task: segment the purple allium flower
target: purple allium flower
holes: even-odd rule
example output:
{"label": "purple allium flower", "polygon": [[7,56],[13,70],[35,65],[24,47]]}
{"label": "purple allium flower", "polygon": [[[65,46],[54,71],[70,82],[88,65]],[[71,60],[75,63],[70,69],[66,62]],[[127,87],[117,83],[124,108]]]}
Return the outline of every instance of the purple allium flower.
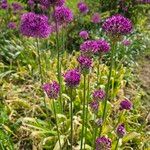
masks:
{"label": "purple allium flower", "polygon": [[99,102],[94,100],[91,102],[90,101],[90,106],[92,111],[95,112],[97,112],[99,108]]}
{"label": "purple allium flower", "polygon": [[99,13],[94,13],[94,14],[91,19],[92,22],[96,24],[99,23],[100,23],[100,17]]}
{"label": "purple allium flower", "polygon": [[120,126],[119,124],[116,130],[116,132],[119,138],[121,138],[126,134],[126,130],[125,129],[124,124],[120,124]]}
{"label": "purple allium flower", "polygon": [[16,27],[17,27],[15,22],[9,22],[7,26],[9,29],[16,29]]}
{"label": "purple allium flower", "polygon": [[96,150],[111,150],[111,139],[108,138],[104,136],[97,138],[96,141]]}
{"label": "purple allium flower", "polygon": [[96,41],[92,40],[88,40],[86,41],[80,45],[80,49],[83,54],[86,54],[91,55],[93,53],[97,53],[99,49],[99,47]]}
{"label": "purple allium flower", "polygon": [[33,0],[28,0],[27,4],[31,7],[34,7],[35,5],[35,1]]}
{"label": "purple allium flower", "polygon": [[122,101],[121,100],[120,106],[120,110],[125,110],[123,109],[127,110],[131,110],[132,106],[132,105],[131,101],[130,101],[126,99]]}
{"label": "purple allium flower", "polygon": [[78,70],[76,69],[72,69],[74,70],[69,70],[64,74],[64,78],[67,86],[71,88],[73,88],[79,85],[80,81],[80,74]]}
{"label": "purple allium flower", "polygon": [[23,5],[22,7],[21,3],[15,2],[13,4],[12,2],[12,7],[14,12],[17,13],[19,11],[23,10]]}
{"label": "purple allium flower", "polygon": [[85,40],[89,38],[89,33],[86,31],[81,31],[79,34],[79,35],[82,39],[86,39]]}
{"label": "purple allium flower", "polygon": [[88,5],[87,4],[83,2],[79,2],[77,5],[80,12],[84,14],[87,14],[89,10]]}
{"label": "purple allium flower", "polygon": [[93,99],[96,101],[102,101],[104,99],[105,95],[105,91],[101,89],[97,89],[99,90],[95,90],[93,94]]}
{"label": "purple allium flower", "polygon": [[80,65],[82,71],[85,70],[89,70],[92,64],[92,59],[86,56],[80,55],[82,56],[77,57],[79,58],[77,59]]}
{"label": "purple allium flower", "polygon": [[63,6],[65,2],[65,0],[48,0],[50,1],[50,5],[59,6]]}
{"label": "purple allium flower", "polygon": [[53,16],[56,21],[60,24],[67,23],[71,22],[73,19],[73,15],[72,11],[68,8],[64,6],[60,6],[62,7],[57,7],[54,12]]}
{"label": "purple allium flower", "polygon": [[60,87],[58,83],[54,81],[55,82],[49,83],[47,83],[43,85],[43,89],[46,93],[49,98],[52,99],[56,99],[58,96],[60,89]]}
{"label": "purple allium flower", "polygon": [[122,43],[124,46],[127,46],[131,45],[131,41],[129,40],[123,40]]}
{"label": "purple allium flower", "polygon": [[48,17],[44,16],[46,15],[41,15],[30,12],[28,13],[26,13],[21,16],[21,21],[20,30],[22,34],[28,37],[41,38],[45,38],[49,36],[51,32],[51,28],[48,23]]}
{"label": "purple allium flower", "polygon": [[8,9],[9,6],[7,0],[2,0],[0,3],[0,8],[5,10]]}
{"label": "purple allium flower", "polygon": [[127,18],[123,17],[125,16],[119,15],[115,15],[107,19],[106,20],[103,24],[102,27],[105,32],[112,35],[113,36],[118,35],[116,36],[121,35],[125,35],[131,33],[132,29],[132,25],[131,21]]}
{"label": "purple allium flower", "polygon": [[110,45],[109,44],[106,40],[100,39],[96,41],[98,45],[99,49],[98,52],[105,52],[103,53],[109,52],[110,48]]}

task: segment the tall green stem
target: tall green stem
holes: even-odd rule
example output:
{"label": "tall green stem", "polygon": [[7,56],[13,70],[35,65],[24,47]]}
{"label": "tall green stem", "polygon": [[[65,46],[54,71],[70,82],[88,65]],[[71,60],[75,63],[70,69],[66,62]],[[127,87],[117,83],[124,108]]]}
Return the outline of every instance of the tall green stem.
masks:
{"label": "tall green stem", "polygon": [[73,146],[73,99],[72,95],[73,89],[71,87],[70,92],[70,104],[71,108],[70,108],[71,122],[71,150],[72,150]]}
{"label": "tall green stem", "polygon": [[88,74],[88,78],[87,89],[87,93],[86,106],[86,112],[85,116],[86,120],[85,125],[85,137],[84,148],[85,150],[85,146],[87,138],[87,133],[88,119],[88,105],[89,107],[88,103],[89,105],[90,91],[90,78]]}
{"label": "tall green stem", "polygon": [[85,119],[85,108],[86,94],[86,76],[84,73],[84,83],[83,96],[84,94],[83,103],[83,108],[82,121],[82,126],[81,139],[81,146],[80,150],[82,150],[83,144],[84,133]]}
{"label": "tall green stem", "polygon": [[118,137],[116,145],[114,150],[118,150],[119,139]]}
{"label": "tall green stem", "polygon": [[[114,58],[113,60],[115,49],[115,47],[116,43],[114,42],[112,43],[111,58],[111,62],[109,71],[108,80],[106,88],[106,94],[104,104],[104,106],[102,118],[104,124],[106,117],[105,119],[106,113],[107,104],[109,97],[109,90],[111,81],[112,71],[114,63]],[[103,124],[100,129],[100,135],[101,135]]]}
{"label": "tall green stem", "polygon": [[60,149],[62,149],[61,146],[60,137],[58,125],[56,112],[55,103],[53,99],[53,106],[54,112],[56,123],[57,132],[58,136],[59,144]]}

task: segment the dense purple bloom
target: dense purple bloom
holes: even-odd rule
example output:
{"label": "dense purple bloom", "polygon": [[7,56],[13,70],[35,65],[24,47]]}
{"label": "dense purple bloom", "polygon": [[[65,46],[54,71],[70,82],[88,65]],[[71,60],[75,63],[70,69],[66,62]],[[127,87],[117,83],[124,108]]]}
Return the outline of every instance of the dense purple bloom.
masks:
{"label": "dense purple bloom", "polygon": [[73,88],[79,85],[80,81],[80,74],[78,70],[76,69],[72,69],[74,70],[69,70],[64,74],[64,78],[67,86],[71,88]]}
{"label": "dense purple bloom", "polygon": [[131,45],[131,41],[129,40],[123,40],[122,43],[124,46],[127,46]]}
{"label": "dense purple bloom", "polygon": [[60,24],[67,23],[71,22],[73,19],[73,15],[72,11],[68,8],[64,6],[60,6],[62,7],[57,7],[54,12],[53,16],[56,21]]}
{"label": "dense purple bloom", "polygon": [[119,138],[121,138],[125,135],[126,131],[124,125],[125,124],[121,124],[119,125],[118,126],[116,132]]}
{"label": "dense purple bloom", "polygon": [[97,112],[99,108],[99,102],[94,100],[90,103],[91,110],[94,112]]}
{"label": "dense purple bloom", "polygon": [[104,99],[105,95],[105,91],[101,89],[97,89],[99,90],[95,90],[93,94],[93,99],[96,101],[102,101]]}
{"label": "dense purple bloom", "polygon": [[96,24],[96,23],[100,23],[100,17],[99,13],[94,13],[94,14],[91,19],[92,22]]}
{"label": "dense purple bloom", "polygon": [[110,45],[109,44],[106,40],[100,39],[96,41],[98,45],[99,49],[98,48],[98,52],[105,52],[103,53],[109,52],[110,49]]}
{"label": "dense purple bloom", "polygon": [[9,22],[7,26],[9,29],[16,29],[16,27],[17,27],[15,22]]}
{"label": "dense purple bloom", "polygon": [[123,109],[127,110],[131,110],[132,106],[132,105],[131,101],[130,101],[126,99],[122,101],[121,100],[120,106],[120,110],[125,110]]}
{"label": "dense purple bloom", "polygon": [[23,10],[23,5],[22,7],[21,3],[15,2],[13,3],[12,4],[12,8],[15,14],[16,13],[20,11]]}
{"label": "dense purple bloom", "polygon": [[96,150],[111,150],[111,139],[108,138],[104,136],[97,138],[96,141]]}
{"label": "dense purple bloom", "polygon": [[103,23],[102,27],[105,32],[106,30],[106,33],[113,35],[111,36],[120,35],[125,35],[131,33],[132,29],[132,25],[131,21],[127,18],[123,17],[125,16],[119,15],[115,15],[109,18]]}
{"label": "dense purple bloom", "polygon": [[99,47],[96,41],[92,40],[87,40],[89,41],[86,41],[80,45],[80,49],[83,54],[86,54],[91,55],[93,53],[97,53],[99,49]]}
{"label": "dense purple bloom", "polygon": [[9,6],[7,0],[2,0],[0,3],[0,8],[5,10],[8,9]]}
{"label": "dense purple bloom", "polygon": [[28,37],[41,38],[45,38],[49,36],[51,31],[51,28],[48,23],[48,19],[45,15],[41,15],[30,12],[28,13],[26,13],[21,16],[21,21],[20,30],[22,34]]}
{"label": "dense purple bloom", "polygon": [[66,0],[48,0],[50,1],[50,5],[59,6],[60,6],[64,5],[65,1]]}
{"label": "dense purple bloom", "polygon": [[80,65],[81,69],[81,71],[88,70],[89,70],[92,64],[92,59],[86,56],[80,55],[82,56],[77,57],[79,58],[77,59]]}
{"label": "dense purple bloom", "polygon": [[49,98],[52,99],[56,99],[58,96],[60,89],[60,87],[58,83],[54,81],[55,82],[49,83],[47,83],[43,85],[43,89],[46,93]]}
{"label": "dense purple bloom", "polygon": [[82,2],[79,2],[77,5],[80,12],[84,14],[88,13],[89,9],[86,3]]}
{"label": "dense purple bloom", "polygon": [[81,31],[79,34],[79,35],[82,39],[86,39],[85,40],[89,38],[89,33],[86,31]]}

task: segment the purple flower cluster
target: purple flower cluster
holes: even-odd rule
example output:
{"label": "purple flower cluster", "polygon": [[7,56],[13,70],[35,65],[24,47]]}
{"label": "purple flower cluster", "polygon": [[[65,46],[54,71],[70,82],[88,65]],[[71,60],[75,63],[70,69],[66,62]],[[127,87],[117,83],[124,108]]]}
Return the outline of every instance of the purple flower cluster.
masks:
{"label": "purple flower cluster", "polygon": [[43,85],[43,89],[46,93],[49,98],[52,99],[56,99],[58,96],[60,89],[60,87],[58,83],[54,81],[55,82],[49,83],[47,83]]}
{"label": "purple flower cluster", "polygon": [[105,32],[106,30],[106,33],[111,34],[113,36],[118,35],[116,36],[121,35],[125,35],[131,33],[132,29],[132,25],[131,21],[127,18],[123,17],[125,16],[119,15],[115,15],[109,18],[103,23],[102,27]]}
{"label": "purple flower cluster", "polygon": [[96,113],[98,111],[99,107],[99,102],[95,100],[94,100],[90,102],[90,107],[92,111],[92,112]]}
{"label": "purple flower cluster", "polygon": [[100,17],[99,13],[94,13],[94,14],[91,19],[92,22],[96,24],[99,23],[100,23],[101,19],[100,21]]}
{"label": "purple flower cluster", "polygon": [[93,53],[97,53],[99,49],[99,47],[96,41],[92,40],[88,40],[86,41],[80,45],[80,49],[83,54],[90,55]]}
{"label": "purple flower cluster", "polygon": [[56,21],[60,24],[67,23],[71,22],[73,19],[73,15],[72,11],[68,8],[64,6],[60,6],[62,7],[57,7],[54,12],[53,16]]}
{"label": "purple flower cluster", "polygon": [[50,1],[50,5],[57,6],[63,6],[65,2],[65,0],[48,0]]}
{"label": "purple flower cluster", "polygon": [[129,40],[123,40],[122,43],[124,46],[127,46],[131,45],[131,41]]}
{"label": "purple flower cluster", "polygon": [[83,39],[87,40],[89,37],[89,33],[86,31],[81,31],[79,34],[79,36]]}
{"label": "purple flower cluster", "polygon": [[78,9],[79,9],[80,13],[87,14],[89,10],[89,9],[87,4],[83,2],[79,2],[77,5]]}
{"label": "purple flower cluster", "polygon": [[97,89],[99,90],[95,90],[93,94],[93,99],[96,101],[102,101],[104,99],[105,95],[105,91],[101,89]]}
{"label": "purple flower cluster", "polygon": [[7,0],[2,0],[0,3],[0,8],[5,10],[8,9],[9,6]]}
{"label": "purple flower cluster", "polygon": [[83,55],[79,56],[77,60],[78,60],[79,64],[80,64],[81,70],[89,70],[91,67],[92,63],[92,59],[86,56],[81,56]]}
{"label": "purple flower cluster", "polygon": [[121,124],[119,125],[118,126],[116,132],[119,138],[121,138],[125,135],[126,131],[124,125],[125,124]]}
{"label": "purple flower cluster", "polygon": [[131,110],[132,106],[132,105],[131,101],[130,101],[126,99],[122,101],[121,100],[120,106],[120,110]]}
{"label": "purple flower cluster", "polygon": [[97,39],[98,48],[99,46],[98,52],[105,52],[103,53],[109,52],[110,48],[110,45],[109,44],[106,40],[100,39],[98,41]]}
{"label": "purple flower cluster", "polygon": [[96,141],[96,150],[111,150],[111,139],[108,138],[104,136],[97,138]]}
{"label": "purple flower cluster", "polygon": [[72,69],[74,70],[69,70],[64,74],[64,78],[67,86],[71,88],[73,88],[79,85],[80,81],[80,74],[78,70],[76,69]]}
{"label": "purple flower cluster", "polygon": [[30,12],[28,13],[26,13],[21,16],[21,21],[20,30],[22,34],[28,37],[41,38],[45,38],[49,36],[51,32],[51,28],[49,24],[48,23],[48,17],[44,16],[46,15],[41,15]]}
{"label": "purple flower cluster", "polygon": [[13,3],[12,4],[12,8],[15,14],[16,13],[20,11],[23,10],[23,5],[22,7],[21,3],[15,2]]}
{"label": "purple flower cluster", "polygon": [[9,29],[16,29],[17,26],[15,22],[9,22],[7,26]]}

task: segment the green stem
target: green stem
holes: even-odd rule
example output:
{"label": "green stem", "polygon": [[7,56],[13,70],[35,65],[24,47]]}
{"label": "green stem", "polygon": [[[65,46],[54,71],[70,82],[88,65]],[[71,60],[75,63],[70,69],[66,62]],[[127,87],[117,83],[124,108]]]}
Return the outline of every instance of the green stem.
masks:
{"label": "green stem", "polygon": [[58,136],[59,144],[60,149],[62,149],[61,146],[60,137],[59,130],[58,126],[57,119],[56,111],[55,104],[54,100],[52,100],[53,102],[53,106],[54,112],[56,123],[57,132]]}
{"label": "green stem", "polygon": [[87,85],[88,83],[87,88],[87,94],[86,107],[86,112],[85,116],[86,120],[85,125],[85,137],[84,148],[85,150],[85,146],[87,138],[87,133],[88,119],[88,108],[89,104],[88,106],[90,95],[90,78],[88,74],[88,81]]}
{"label": "green stem", "polygon": [[[106,117],[105,119],[106,114],[107,102],[109,98],[109,90],[111,81],[112,71],[114,63],[113,56],[114,58],[115,44],[117,44],[113,42],[112,44],[113,48],[112,46],[111,56],[111,60],[110,69],[109,71],[108,80],[106,88],[106,94],[104,104],[103,114],[102,117],[103,123],[104,124]],[[102,125],[100,129],[100,136],[101,134],[103,125]]]}
{"label": "green stem", "polygon": [[83,109],[82,122],[82,126],[81,139],[81,146],[80,150],[82,150],[83,144],[84,133],[85,119],[85,108],[86,94],[86,75],[84,75],[84,87],[83,92],[84,96],[83,103]]}
{"label": "green stem", "polygon": [[118,150],[119,139],[118,137],[116,145],[114,150]]}
{"label": "green stem", "polygon": [[73,89],[71,87],[70,92],[70,102],[71,106],[70,104],[71,108],[70,110],[71,120],[71,150],[72,150],[73,146],[73,99],[72,94],[73,90],[72,92]]}
{"label": "green stem", "polygon": [[96,145],[95,144],[97,133],[98,128],[97,127],[95,123],[97,116],[98,112],[97,111],[94,115],[94,122],[95,126],[94,124],[95,129],[94,127],[93,140],[93,150],[95,150]]}

